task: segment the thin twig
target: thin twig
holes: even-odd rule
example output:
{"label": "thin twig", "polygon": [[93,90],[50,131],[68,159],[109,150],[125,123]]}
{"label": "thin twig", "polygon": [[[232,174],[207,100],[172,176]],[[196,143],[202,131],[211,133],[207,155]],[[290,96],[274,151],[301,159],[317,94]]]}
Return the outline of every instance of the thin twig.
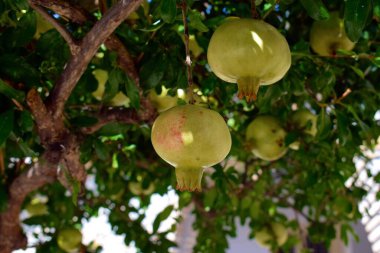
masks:
{"label": "thin twig", "polygon": [[189,101],[190,105],[195,103],[193,96],[193,83],[192,70],[192,66],[191,68],[192,63],[190,55],[189,42],[189,32],[187,18],[186,16],[187,8],[186,0],[183,0],[182,4],[181,5],[182,10],[182,14],[184,29],[185,46],[186,54],[186,61],[185,61],[187,68],[187,76],[189,91]]}
{"label": "thin twig", "polygon": [[253,19],[260,19],[260,16],[258,12],[257,13],[256,2],[255,0],[251,0],[251,14]]}
{"label": "thin twig", "polygon": [[106,109],[102,111],[99,115],[96,115],[98,122],[91,126],[82,128],[81,132],[85,134],[91,134],[97,131],[102,127],[107,124],[113,122],[125,123],[130,124],[137,124],[143,122],[152,123],[155,117],[154,118],[155,111],[153,110],[150,111],[150,114],[146,113],[147,114],[140,114],[133,109],[129,108],[109,108],[111,109]]}
{"label": "thin twig", "polygon": [[77,54],[79,49],[79,46],[75,40],[65,27],[62,25],[54,18],[50,15],[41,7],[35,4],[34,0],[29,0],[30,6],[37,12],[53,26],[54,26],[56,30],[60,33],[67,43],[73,56]]}

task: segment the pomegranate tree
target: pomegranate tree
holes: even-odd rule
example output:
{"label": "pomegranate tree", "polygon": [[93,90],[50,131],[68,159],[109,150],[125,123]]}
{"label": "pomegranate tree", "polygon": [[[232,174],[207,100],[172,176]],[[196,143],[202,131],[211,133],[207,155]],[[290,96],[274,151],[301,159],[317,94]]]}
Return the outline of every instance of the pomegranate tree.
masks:
{"label": "pomegranate tree", "polygon": [[160,114],[155,121],[152,128],[151,138],[154,149],[161,158],[176,168],[177,188],[180,190],[201,191],[201,180],[204,168],[215,165],[223,160],[229,153],[231,146],[231,137],[227,126],[223,118],[216,112],[200,106],[192,105],[184,105],[174,107]]}
{"label": "pomegranate tree", "polygon": [[215,75],[226,82],[238,84],[239,93],[238,94],[240,98],[245,97],[248,101],[255,98],[260,85],[270,85],[282,79],[289,69],[291,64],[291,56],[288,44],[284,36],[275,28],[269,24],[261,20],[245,19],[234,18],[228,20],[215,31],[210,41],[207,54],[208,62]]}

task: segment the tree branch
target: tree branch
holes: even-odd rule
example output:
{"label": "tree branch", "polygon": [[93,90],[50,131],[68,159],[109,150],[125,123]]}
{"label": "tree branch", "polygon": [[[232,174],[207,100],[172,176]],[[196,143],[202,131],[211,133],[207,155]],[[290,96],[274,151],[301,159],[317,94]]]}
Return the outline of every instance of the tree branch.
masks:
{"label": "tree branch", "polygon": [[[45,8],[48,8],[58,14],[70,20],[75,23],[82,24],[87,21],[96,22],[96,19],[80,6],[61,0],[52,0],[54,1],[46,0],[32,0]],[[109,50],[117,52],[119,67],[125,71],[129,76],[135,82],[138,87],[140,82],[138,72],[135,66],[135,62],[123,44],[116,35],[112,35],[105,40],[105,45]],[[100,4],[100,5],[102,9],[102,4]]]}
{"label": "tree branch", "polygon": [[81,132],[85,134],[91,134],[97,131],[102,127],[107,124],[113,122],[117,122],[129,124],[137,124],[142,122],[146,122],[151,123],[155,118],[155,113],[156,113],[154,109],[146,110],[144,114],[139,113],[135,110],[130,108],[112,108],[106,109],[101,111],[99,115],[97,115],[98,121],[97,123],[91,126],[82,128]]}
{"label": "tree branch", "polygon": [[96,23],[89,33],[85,36],[81,42],[79,51],[76,56],[71,58],[61,76],[57,82],[49,97],[49,109],[53,116],[54,120],[61,120],[65,104],[75,86],[84,72],[87,66],[97,51],[100,45],[106,40],[122,21],[126,19],[130,13],[131,13],[141,4],[143,0],[121,0],[107,11],[102,19]]}
{"label": "tree branch", "polygon": [[181,6],[182,12],[182,16],[184,28],[185,48],[186,54],[186,58],[185,62],[187,69],[187,77],[189,93],[188,91],[189,97],[189,103],[194,104],[195,102],[193,96],[193,86],[192,67],[192,63],[190,55],[189,38],[189,32],[187,18],[187,14],[186,16],[187,10],[187,5],[185,0],[183,0]]}
{"label": "tree branch", "polygon": [[67,42],[70,49],[72,55],[76,55],[78,53],[79,47],[77,43],[65,27],[62,25],[55,19],[50,15],[41,7],[35,4],[35,0],[28,0],[29,3],[32,8],[37,12],[51,24],[52,24],[65,40]]}
{"label": "tree branch", "polygon": [[38,130],[39,136],[42,144],[46,147],[53,143],[57,142],[60,138],[60,133],[64,128],[63,124],[59,124],[59,122],[52,122],[51,116],[37,91],[38,90],[33,89],[28,92],[26,101],[35,119]]}
{"label": "tree branch", "polygon": [[64,0],[29,0],[32,1],[36,5],[42,6],[51,10],[63,17],[75,23],[79,24],[83,24],[87,21],[92,19],[93,17],[87,13],[84,9],[69,2]]}
{"label": "tree branch", "polygon": [[59,155],[57,152],[47,151],[33,167],[16,178],[10,186],[8,203],[6,212],[0,213],[0,234],[2,237],[0,241],[0,253],[8,253],[15,249],[25,248],[27,244],[27,241],[21,230],[19,216],[21,210],[21,206],[26,196],[31,192],[46,184],[54,182],[56,175],[57,158]]}

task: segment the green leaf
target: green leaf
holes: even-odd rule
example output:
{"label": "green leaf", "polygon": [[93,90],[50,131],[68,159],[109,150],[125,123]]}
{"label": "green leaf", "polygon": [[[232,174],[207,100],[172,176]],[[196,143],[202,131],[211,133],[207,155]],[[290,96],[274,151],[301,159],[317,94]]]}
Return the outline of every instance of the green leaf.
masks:
{"label": "green leaf", "polygon": [[323,111],[318,115],[317,126],[318,131],[317,133],[317,137],[321,140],[325,139],[326,138],[330,135],[331,131],[331,122],[330,117],[325,110],[321,110]]}
{"label": "green leaf", "polygon": [[165,23],[160,20],[156,22],[155,23],[148,26],[144,28],[139,29],[140,31],[147,32],[153,32],[159,30]]}
{"label": "green leaf", "polygon": [[11,99],[14,99],[20,102],[21,102],[25,99],[25,95],[24,92],[17,90],[10,86],[2,80],[0,78],[0,93],[4,94],[6,96]]}
{"label": "green leaf", "polygon": [[23,155],[27,157],[33,157],[37,156],[37,153],[30,148],[27,144],[27,143],[24,142],[22,138],[18,137],[12,132],[11,132],[9,136],[9,139],[17,143],[18,148],[21,150]]}
{"label": "green leaf", "polygon": [[201,32],[206,32],[209,30],[207,26],[203,23],[203,17],[200,12],[199,12],[195,10],[190,12],[189,13],[189,20],[190,18],[189,26],[196,29]]}
{"label": "green leaf", "polygon": [[347,0],[345,4],[344,18],[345,30],[349,39],[354,42],[358,41],[366,24],[367,20],[371,14],[372,9],[371,6],[371,0]]}
{"label": "green leaf", "polygon": [[36,69],[27,62],[26,59],[20,56],[12,54],[4,54],[0,56],[0,73],[8,77],[13,79],[13,81],[18,82],[22,82],[27,84],[31,86],[39,83],[39,74]]}
{"label": "green leaf", "polygon": [[364,72],[360,69],[354,66],[350,66],[353,71],[362,79],[366,78],[365,77],[365,76]]}
{"label": "green leaf", "polygon": [[158,54],[148,60],[142,67],[140,72],[141,82],[147,89],[151,89],[156,87],[160,82],[164,76],[165,72],[167,68],[168,64],[167,56],[164,54]]}
{"label": "green leaf", "polygon": [[109,101],[118,93],[119,89],[119,84],[123,82],[123,73],[118,69],[114,69],[109,72],[109,77],[107,82],[105,85],[105,92],[104,92],[102,100],[106,102]]}
{"label": "green leaf", "polygon": [[4,211],[7,207],[8,197],[8,195],[6,191],[6,187],[4,185],[0,184],[0,212]]}
{"label": "green leaf", "polygon": [[316,20],[325,20],[329,18],[330,17],[329,13],[327,9],[321,0],[300,0],[301,3],[307,12],[309,16]]}
{"label": "green leaf", "polygon": [[8,3],[10,4],[11,8],[18,10],[24,10],[29,8],[29,6],[27,0],[9,0]]}
{"label": "green leaf", "polygon": [[161,1],[160,10],[161,18],[167,23],[173,23],[176,17],[177,10],[176,1],[177,0],[163,0]]}
{"label": "green leaf", "polygon": [[110,158],[110,151],[108,147],[102,142],[99,140],[97,140],[94,144],[95,151],[100,160],[104,160],[104,161]]}
{"label": "green leaf", "polygon": [[140,105],[140,100],[139,91],[136,85],[131,79],[127,77],[127,79],[125,85],[127,96],[129,97],[131,106],[136,109],[139,109]]}
{"label": "green leaf", "polygon": [[373,0],[373,4],[374,8],[373,6],[374,16],[376,16],[378,18],[380,18],[380,0]]}
{"label": "green leaf", "polygon": [[26,132],[29,131],[30,133],[33,129],[34,123],[31,113],[28,111],[22,111],[20,114],[19,119],[18,117],[18,122],[22,130]]}
{"label": "green leaf", "polygon": [[1,37],[6,46],[11,48],[24,46],[30,42],[33,38],[34,35],[36,31],[36,16],[34,12],[26,12],[20,19],[17,24],[17,25],[16,29],[8,29],[4,31]]}
{"label": "green leaf", "polygon": [[12,132],[14,124],[14,112],[13,110],[9,110],[1,114],[0,115],[0,145],[1,147],[10,134]]}
{"label": "green leaf", "polygon": [[156,233],[162,221],[166,220],[170,215],[174,208],[174,206],[172,205],[170,205],[166,207],[162,212],[158,214],[153,223],[153,233]]}

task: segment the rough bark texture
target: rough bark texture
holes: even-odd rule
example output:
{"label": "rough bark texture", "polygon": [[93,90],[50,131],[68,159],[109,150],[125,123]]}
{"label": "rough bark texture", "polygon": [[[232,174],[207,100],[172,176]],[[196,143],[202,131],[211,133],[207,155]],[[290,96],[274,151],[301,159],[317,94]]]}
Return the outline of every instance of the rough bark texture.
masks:
{"label": "rough bark texture", "polygon": [[[101,20],[95,23],[90,32],[79,42],[68,46],[75,49],[72,56],[60,78],[55,85],[48,99],[45,103],[34,88],[28,93],[27,103],[35,121],[41,143],[45,149],[44,153],[34,165],[14,179],[9,189],[9,196],[7,209],[0,216],[0,253],[9,253],[16,249],[25,248],[27,244],[26,238],[21,230],[19,216],[21,207],[26,196],[31,192],[58,179],[65,187],[70,188],[60,172],[62,168],[67,170],[72,178],[80,182],[84,181],[86,177],[85,170],[79,159],[79,149],[80,145],[79,138],[64,125],[63,112],[65,103],[91,60],[97,51],[99,46],[106,41],[106,45],[112,50],[118,53],[120,66],[135,82],[139,88],[139,77],[133,61],[127,50],[116,36],[111,34],[123,20],[141,4],[143,0],[121,0],[106,12]],[[150,103],[145,98],[141,98],[141,110],[137,112],[130,109],[117,110],[113,109],[106,112],[99,112],[103,116],[98,124],[84,131],[90,133],[95,131],[105,124],[111,121],[120,121],[126,123],[148,122],[154,118],[155,111]],[[32,7],[36,8],[38,12],[46,14],[41,7],[49,9],[74,22],[81,24],[87,21],[94,21],[86,11],[77,6],[62,0],[28,0]],[[56,26],[58,30],[66,39],[67,43],[74,43],[69,34],[60,27]]]}

